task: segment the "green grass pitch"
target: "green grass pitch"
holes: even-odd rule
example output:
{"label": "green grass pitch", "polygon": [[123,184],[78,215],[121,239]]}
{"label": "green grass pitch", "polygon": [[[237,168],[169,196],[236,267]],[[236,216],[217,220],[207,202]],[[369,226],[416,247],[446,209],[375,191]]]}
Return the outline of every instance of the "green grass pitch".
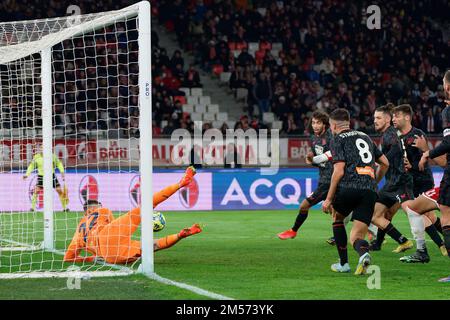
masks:
{"label": "green grass pitch", "polygon": [[[381,289],[367,289],[367,276],[356,276],[352,274],[337,274],[330,271],[330,265],[338,260],[336,248],[328,245],[325,241],[331,234],[331,217],[318,211],[312,211],[295,240],[280,241],[275,234],[290,227],[296,216],[296,211],[244,211],[240,212],[166,212],[167,226],[163,231],[154,235],[158,237],[177,232],[182,228],[198,222],[206,225],[203,233],[184,240],[172,248],[155,253],[155,270],[161,276],[237,299],[448,299],[450,295],[450,284],[436,282],[439,278],[450,275],[449,258],[442,256],[433,242],[427,242],[431,259],[430,264],[405,264],[398,261],[400,255],[391,253],[397,244],[389,238],[382,251],[373,253],[373,263],[381,268]],[[206,298],[185,290],[155,282],[140,275],[135,275],[127,277],[98,278],[82,281],[80,290],[68,290],[65,279],[40,279],[0,280],[0,299],[202,299]],[[69,213],[70,219],[65,219],[64,213],[58,213],[57,230],[72,229],[65,232],[56,232],[58,246],[63,246],[65,237],[70,238],[76,225],[78,214]],[[394,224],[411,239],[410,229],[405,214],[401,212],[394,218]],[[55,258],[54,268],[65,268],[60,256],[38,253],[46,259]],[[9,270],[5,265],[12,258],[4,252],[0,259],[0,273]],[[353,272],[356,266],[357,256],[353,249],[349,247],[349,259]],[[23,255],[20,260],[16,256],[14,261],[26,264],[39,258]],[[29,269],[45,268],[50,265],[28,264]],[[84,266],[91,270],[98,266]]]}

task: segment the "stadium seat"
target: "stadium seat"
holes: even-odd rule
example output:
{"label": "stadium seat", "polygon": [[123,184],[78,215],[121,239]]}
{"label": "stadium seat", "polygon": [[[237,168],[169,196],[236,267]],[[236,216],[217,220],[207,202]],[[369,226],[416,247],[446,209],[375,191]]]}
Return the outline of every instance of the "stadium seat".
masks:
{"label": "stadium seat", "polygon": [[54,129],[54,135],[57,137],[63,137],[64,135],[64,130],[62,129]]}
{"label": "stadium seat", "polygon": [[211,122],[215,121],[215,114],[209,113],[204,113],[203,116],[203,121]]}
{"label": "stadium seat", "polygon": [[220,75],[220,81],[223,83],[228,83],[231,77],[231,73],[229,72],[222,72]]}
{"label": "stadium seat", "polygon": [[227,121],[228,119],[228,113],[224,112],[220,112],[216,114],[216,120],[219,121]]}
{"label": "stadium seat", "polygon": [[190,96],[190,88],[182,87],[177,90],[184,92],[186,96]]}
{"label": "stadium seat", "polygon": [[199,97],[197,96],[188,96],[187,99],[187,104],[194,105],[198,104],[199,102]]}
{"label": "stadium seat", "polygon": [[239,50],[240,51],[244,49],[244,48],[248,48],[248,46],[246,42],[243,41],[241,42],[236,43],[236,50]]}
{"label": "stadium seat", "polygon": [[266,123],[271,123],[275,121],[275,118],[274,113],[270,112],[265,112],[267,113],[263,113],[263,122]]}
{"label": "stadium seat", "polygon": [[263,50],[267,51],[272,49],[272,46],[270,42],[264,41],[266,42],[261,42],[259,45],[259,49],[262,50]]}
{"label": "stadium seat", "polygon": [[203,94],[203,89],[201,88],[192,88],[191,91],[191,96],[201,97]]}
{"label": "stadium seat", "polygon": [[256,50],[255,57],[256,63],[259,65],[261,65],[264,59],[266,52],[266,51],[262,49],[257,51]]}
{"label": "stadium seat", "polygon": [[222,126],[224,122],[222,121],[213,121],[212,124],[213,128],[215,128],[220,129]]}
{"label": "stadium seat", "polygon": [[198,104],[196,105],[195,105],[194,109],[196,113],[206,113],[206,105],[204,104]]}
{"label": "stadium seat", "polygon": [[283,47],[282,43],[276,42],[278,43],[272,43],[272,50],[277,50],[279,51],[283,49]]}
{"label": "stadium seat", "polygon": [[279,50],[275,49],[271,49],[270,52],[272,55],[272,56],[276,58],[279,57]]}
{"label": "stadium seat", "polygon": [[265,8],[258,8],[257,10],[261,15],[262,16],[264,17],[266,15],[267,9]]}
{"label": "stadium seat", "polygon": [[199,100],[199,104],[202,104],[207,105],[211,104],[211,100],[209,96],[200,96]]}
{"label": "stadium seat", "polygon": [[186,104],[187,102],[187,100],[185,96],[174,96],[173,100],[174,102],[179,101],[182,103],[180,104]]}
{"label": "stadium seat", "polygon": [[213,114],[219,113],[219,105],[217,104],[212,104],[208,105],[208,109],[207,107],[209,113],[215,113]]}
{"label": "stadium seat", "polygon": [[248,50],[251,51],[257,51],[259,48],[259,44],[256,42],[250,42],[249,45]]}
{"label": "stadium seat", "polygon": [[234,129],[236,122],[237,121],[230,121],[232,120],[228,121],[222,121],[222,123],[225,122],[227,125],[229,129]]}
{"label": "stadium seat", "polygon": [[191,120],[194,121],[202,121],[203,117],[202,118],[202,113],[198,113],[194,112],[195,113],[191,113]]}
{"label": "stadium seat", "polygon": [[238,100],[242,100],[246,101],[246,100],[248,96],[248,89],[244,88],[238,88],[236,92],[236,99]]}
{"label": "stadium seat", "polygon": [[283,122],[281,121],[274,121],[272,124],[272,129],[276,129],[281,130],[283,126]]}
{"label": "stadium seat", "polygon": [[189,113],[189,114],[194,112],[194,106],[189,104],[186,104],[182,106],[183,113],[184,112]]}

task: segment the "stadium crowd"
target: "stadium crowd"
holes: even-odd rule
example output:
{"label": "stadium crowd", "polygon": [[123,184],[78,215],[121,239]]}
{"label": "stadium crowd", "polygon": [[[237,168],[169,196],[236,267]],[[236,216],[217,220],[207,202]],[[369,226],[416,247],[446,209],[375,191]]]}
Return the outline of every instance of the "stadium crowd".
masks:
{"label": "stadium crowd", "polygon": [[[448,12],[450,5],[446,0],[421,0],[386,2],[380,4],[382,12],[382,29],[369,31],[365,23],[364,9],[370,4],[366,1],[359,2],[330,0],[291,1],[201,0],[152,1],[152,14],[170,30],[175,31],[181,48],[170,56],[164,48],[160,48],[157,34],[153,32],[152,70],[153,74],[154,134],[169,134],[176,128],[194,128],[190,117],[182,112],[183,92],[179,91],[179,87],[202,87],[198,72],[193,65],[185,66],[182,50],[193,52],[200,67],[211,72],[218,70],[232,73],[229,83],[230,89],[246,88],[248,93],[246,110],[235,127],[263,127],[261,113],[271,111],[282,121],[284,134],[305,134],[312,111],[319,110],[330,112],[339,106],[351,111],[353,127],[373,133],[373,121],[371,115],[376,107],[387,102],[411,104],[415,110],[414,125],[429,133],[439,132],[441,128],[440,112],[444,105],[441,78],[446,66],[446,57],[450,56],[450,46],[435,23],[445,20],[444,12]],[[67,84],[63,74],[57,77],[55,109],[57,126],[71,133],[93,129],[110,127],[124,129],[125,135],[138,136],[137,77],[117,77],[119,83],[104,83],[105,87],[97,92],[89,91],[89,83],[83,77],[96,77],[90,73],[106,70],[105,64],[94,70],[79,70],[71,83]],[[35,1],[22,2],[10,0],[0,3],[0,21],[25,20],[66,15],[67,8],[62,2],[54,0],[43,3]],[[122,8],[134,1],[99,0],[95,2],[79,1],[81,11],[104,11]],[[81,90],[88,98],[86,103],[70,104],[71,94]],[[260,44],[256,52],[249,52],[249,45],[252,41]],[[271,50],[274,43],[281,43],[280,51]],[[100,63],[117,63],[114,57]],[[57,116],[66,108],[67,117]],[[96,100],[100,101],[100,110],[96,112]],[[436,20],[423,19],[422,16],[432,16]],[[102,99],[109,109],[102,110]],[[126,101],[120,97],[128,94],[130,98]],[[137,68],[131,60],[129,69]],[[161,129],[162,120],[167,121],[167,125]],[[97,55],[106,53],[97,48]],[[69,43],[65,49],[71,49]]]}
{"label": "stadium crowd", "polygon": [[[429,133],[439,132],[441,128],[440,112],[444,106],[441,78],[446,67],[446,58],[450,53],[449,43],[444,42],[442,32],[436,27],[435,22],[445,21],[445,12],[449,12],[450,6],[449,1],[428,1],[424,0],[381,2],[382,22],[381,30],[370,30],[366,27],[364,12],[366,7],[374,2],[337,1],[333,0],[312,1],[266,1],[239,1],[173,1],[165,0],[156,2],[159,9],[159,22],[176,32],[181,48],[193,51],[204,70],[222,70],[231,72],[230,87],[248,89],[247,103],[250,118],[257,107],[262,112],[273,111],[283,123],[284,133],[304,133],[311,114],[316,109],[329,112],[338,107],[347,108],[351,113],[354,127],[364,131],[373,132],[372,115],[375,107],[389,102],[398,103],[406,102],[411,104],[415,111],[414,125]],[[253,55],[248,51],[251,42],[259,43],[259,49]],[[271,50],[274,43],[282,43],[282,48],[278,53]],[[424,16],[433,17],[435,21],[423,18]]]}

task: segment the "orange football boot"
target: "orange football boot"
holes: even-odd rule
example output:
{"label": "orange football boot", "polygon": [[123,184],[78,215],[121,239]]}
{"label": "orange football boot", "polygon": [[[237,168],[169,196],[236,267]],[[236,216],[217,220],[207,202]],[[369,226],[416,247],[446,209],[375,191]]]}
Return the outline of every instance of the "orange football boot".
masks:
{"label": "orange football boot", "polygon": [[200,225],[198,224],[194,224],[189,228],[185,228],[179,232],[178,236],[181,238],[185,238],[194,235],[203,231]]}
{"label": "orange football boot", "polygon": [[196,172],[195,168],[193,166],[189,166],[186,170],[184,175],[182,179],[180,180],[179,184],[180,188],[182,188],[187,186],[191,183]]}

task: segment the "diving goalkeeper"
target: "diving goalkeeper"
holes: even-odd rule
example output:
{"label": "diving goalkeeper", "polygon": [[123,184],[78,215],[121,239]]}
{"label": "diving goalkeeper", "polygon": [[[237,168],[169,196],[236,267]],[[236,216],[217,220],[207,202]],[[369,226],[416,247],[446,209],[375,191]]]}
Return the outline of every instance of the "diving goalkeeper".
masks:
{"label": "diving goalkeeper", "polygon": [[[32,206],[31,211],[35,211],[37,196],[40,191],[43,190],[43,181],[44,169],[42,147],[41,145],[37,145],[36,152],[32,160],[27,169],[26,173],[23,177],[24,181],[36,168],[38,172],[38,176],[37,183],[33,191],[32,200]],[[53,162],[52,166],[53,176],[53,187],[57,192],[64,211],[66,212],[70,210],[67,207],[69,201],[68,196],[67,189],[64,185],[64,190],[61,186],[55,175],[55,168],[57,168],[61,174],[63,181],[65,181],[65,172],[63,164],[55,154],[53,154]]]}
{"label": "diving goalkeeper", "polygon": [[[141,257],[141,242],[130,239],[140,224],[141,220],[141,213],[139,207],[133,209],[127,213],[115,219],[110,209],[102,207],[101,203],[95,200],[88,200],[84,206],[85,213],[78,226],[71,242],[64,256],[64,261],[69,262],[92,262],[99,257],[108,263],[117,264],[124,264],[136,261]],[[153,205],[154,207],[166,200],[177,191],[191,183],[195,174],[195,169],[189,166],[180,182],[169,186],[153,195]],[[185,228],[178,233],[154,240],[154,251],[166,249],[172,246],[182,239],[195,234],[202,232],[200,225],[195,224],[189,228]],[[90,256],[79,256],[82,249],[93,255]]]}

